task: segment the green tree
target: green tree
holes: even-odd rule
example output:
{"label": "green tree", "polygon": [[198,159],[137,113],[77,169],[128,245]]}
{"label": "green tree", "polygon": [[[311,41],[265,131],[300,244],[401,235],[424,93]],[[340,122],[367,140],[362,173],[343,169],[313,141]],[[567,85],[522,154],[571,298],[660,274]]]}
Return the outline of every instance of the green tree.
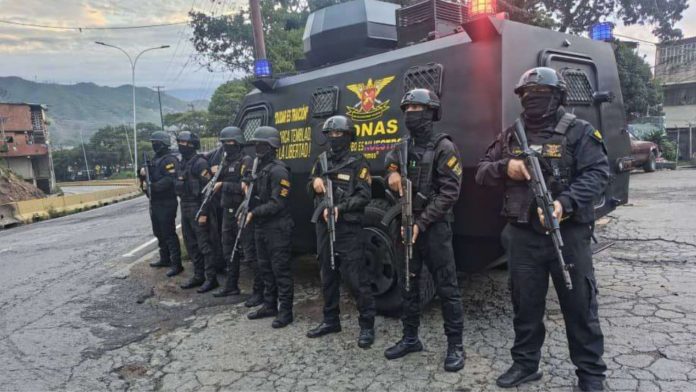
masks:
{"label": "green tree", "polygon": [[209,126],[213,134],[217,133],[226,126],[232,125],[239,109],[240,104],[245,95],[252,89],[248,79],[241,79],[227,82],[219,86],[215,91],[208,106],[209,120]]}
{"label": "green tree", "polygon": [[663,95],[659,84],[653,79],[649,64],[640,56],[636,52],[632,47],[617,41],[614,44],[614,49],[622,92],[627,118],[629,120],[639,116],[647,111],[648,105],[655,106],[663,102]]}
{"label": "green tree", "polygon": [[210,132],[208,124],[208,111],[185,111],[187,112],[173,113],[169,113],[164,116],[164,124],[168,127],[175,127],[179,131],[188,131],[196,133],[200,136],[208,136]]}

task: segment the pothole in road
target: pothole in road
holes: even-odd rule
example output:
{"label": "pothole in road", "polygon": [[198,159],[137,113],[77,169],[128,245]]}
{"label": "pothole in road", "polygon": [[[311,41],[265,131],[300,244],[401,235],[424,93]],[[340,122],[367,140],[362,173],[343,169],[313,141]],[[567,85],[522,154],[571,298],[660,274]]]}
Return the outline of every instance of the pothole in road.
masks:
{"label": "pothole in road", "polygon": [[112,370],[113,372],[118,374],[121,379],[128,381],[140,378],[146,377],[148,371],[147,364],[141,363],[130,363]]}

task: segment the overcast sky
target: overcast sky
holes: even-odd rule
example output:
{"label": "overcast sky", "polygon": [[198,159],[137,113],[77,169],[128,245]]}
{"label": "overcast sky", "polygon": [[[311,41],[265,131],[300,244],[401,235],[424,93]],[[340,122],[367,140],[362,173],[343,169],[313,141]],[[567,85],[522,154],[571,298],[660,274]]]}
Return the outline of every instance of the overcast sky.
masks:
{"label": "overcast sky", "polygon": [[[211,73],[201,68],[191,56],[195,53],[189,41],[191,30],[185,25],[133,30],[53,30],[0,24],[0,76],[19,76],[30,80],[65,83],[88,82],[111,86],[130,84],[130,69],[126,56],[114,49],[96,45],[93,41],[101,41],[120,46],[131,53],[153,46],[171,45],[171,48],[147,53],[137,63],[136,85],[147,86],[163,85],[168,89],[202,89],[208,92],[233,76],[224,72]],[[186,21],[189,9],[194,9],[217,14],[232,13],[249,2],[245,0],[177,0],[155,1],[131,0],[0,0],[0,19],[26,23],[65,26],[115,26],[142,25]],[[678,27],[682,28],[686,37],[696,36],[696,0],[690,0],[690,5]],[[655,42],[648,26],[618,26],[617,33]],[[639,50],[650,63],[654,63],[655,46],[642,43]]]}

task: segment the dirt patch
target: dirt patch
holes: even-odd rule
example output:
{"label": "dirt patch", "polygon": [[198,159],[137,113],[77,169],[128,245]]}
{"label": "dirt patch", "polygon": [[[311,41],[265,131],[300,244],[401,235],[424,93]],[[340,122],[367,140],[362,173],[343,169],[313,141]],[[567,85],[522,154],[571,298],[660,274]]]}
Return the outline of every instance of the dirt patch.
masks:
{"label": "dirt patch", "polygon": [[0,167],[0,204],[46,197],[46,195],[40,190],[31,184],[25,181],[8,169]]}

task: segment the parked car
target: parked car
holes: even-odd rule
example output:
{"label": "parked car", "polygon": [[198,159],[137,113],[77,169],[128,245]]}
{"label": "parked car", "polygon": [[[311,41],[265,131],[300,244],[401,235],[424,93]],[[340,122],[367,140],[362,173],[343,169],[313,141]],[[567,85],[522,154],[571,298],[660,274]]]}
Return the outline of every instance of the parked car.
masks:
{"label": "parked car", "polygon": [[636,168],[642,167],[645,172],[654,172],[657,167],[657,161],[660,155],[658,147],[655,143],[648,141],[641,140],[631,132],[629,131],[633,167]]}

